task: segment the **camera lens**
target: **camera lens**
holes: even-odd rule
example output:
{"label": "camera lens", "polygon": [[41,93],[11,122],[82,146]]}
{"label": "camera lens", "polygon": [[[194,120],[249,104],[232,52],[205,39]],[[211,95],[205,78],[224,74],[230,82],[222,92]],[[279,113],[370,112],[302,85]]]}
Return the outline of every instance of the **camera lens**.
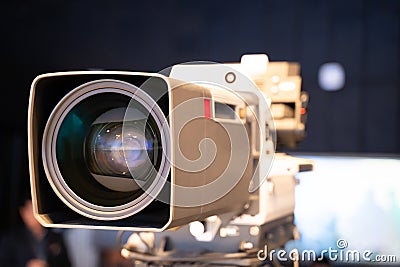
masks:
{"label": "camera lens", "polygon": [[[98,175],[116,176],[130,178],[137,180],[146,181],[154,174],[154,168],[157,164],[157,160],[160,155],[158,150],[160,142],[155,123],[153,119],[139,110],[130,111],[129,113],[135,112],[135,120],[122,122],[125,113],[125,109],[114,109],[101,115],[99,119],[106,120],[112,120],[112,122],[102,122],[98,119],[93,123],[92,128],[85,144],[85,153],[86,161],[91,172]],[[120,118],[120,122],[114,122],[118,117]]]}
{"label": "camera lens", "polygon": [[114,220],[123,218],[136,213],[150,204],[161,190],[169,174],[169,164],[166,159],[169,148],[169,130],[164,113],[153,99],[142,90],[130,84],[112,80],[99,80],[81,86],[70,92],[55,108],[49,119],[45,129],[42,152],[44,165],[47,177],[54,190],[65,203],[79,213],[88,217],[103,220]]}
{"label": "camera lens", "polygon": [[[89,157],[92,157],[91,161],[94,161],[95,165],[89,167],[92,167],[93,172],[96,172],[110,175],[111,174],[123,175],[124,176],[129,173],[128,164],[130,159],[125,158],[125,148],[122,144],[122,123],[110,123],[103,125],[96,126],[97,129],[92,132],[89,137],[90,141],[88,145]],[[140,142],[137,140],[135,149],[136,153],[139,154],[140,146]],[[137,160],[136,156],[133,160]]]}

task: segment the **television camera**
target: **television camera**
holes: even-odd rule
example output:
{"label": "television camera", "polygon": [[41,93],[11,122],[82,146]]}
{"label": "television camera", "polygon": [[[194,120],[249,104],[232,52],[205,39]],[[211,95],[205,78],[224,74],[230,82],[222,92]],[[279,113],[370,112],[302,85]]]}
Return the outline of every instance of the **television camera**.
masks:
{"label": "television camera", "polygon": [[84,228],[134,231],[121,251],[122,255],[137,262],[167,264],[196,263],[254,265],[256,251],[266,244],[272,249],[283,245],[297,236],[294,221],[294,189],[297,182],[294,174],[312,169],[312,162],[275,152],[276,147],[295,147],[304,137],[308,95],[302,91],[298,64],[285,62],[269,62],[267,55],[244,55],[240,63],[217,64],[209,62],[194,62],[176,65],[159,73],[111,71],[86,71],[51,73],[38,76],[32,83],[29,109],[28,136],[32,195],[35,217],[46,227]]}

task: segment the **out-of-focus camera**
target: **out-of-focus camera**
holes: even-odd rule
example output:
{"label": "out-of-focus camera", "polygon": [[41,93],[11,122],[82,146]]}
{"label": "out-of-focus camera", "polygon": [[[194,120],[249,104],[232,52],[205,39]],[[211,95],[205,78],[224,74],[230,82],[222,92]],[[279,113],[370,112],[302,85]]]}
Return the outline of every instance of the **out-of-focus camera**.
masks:
{"label": "out-of-focus camera", "polygon": [[301,88],[302,80],[300,74],[300,64],[295,62],[269,62],[265,64],[268,59],[267,55],[244,55],[240,63],[228,64],[233,68],[238,69],[247,74],[264,94],[270,102],[270,107],[277,135],[277,143],[276,145],[278,149],[283,147],[292,148],[296,147],[298,143],[304,139],[305,135],[305,126],[307,118],[308,94]]}

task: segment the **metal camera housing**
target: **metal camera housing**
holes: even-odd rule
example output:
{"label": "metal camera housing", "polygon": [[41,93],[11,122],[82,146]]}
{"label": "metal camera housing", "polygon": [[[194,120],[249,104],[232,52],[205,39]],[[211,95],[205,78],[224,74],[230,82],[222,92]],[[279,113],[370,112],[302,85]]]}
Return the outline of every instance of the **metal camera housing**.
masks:
{"label": "metal camera housing", "polygon": [[[246,153],[246,146],[252,142],[251,138],[235,137],[241,128],[250,133],[249,124],[239,111],[246,109],[246,103],[231,93],[172,79],[163,75],[137,72],[97,71],[51,73],[38,76],[32,83],[28,119],[28,134],[32,197],[36,217],[44,226],[159,231],[181,225],[213,215],[231,211],[240,212],[250,197],[248,189],[253,172],[253,154]],[[218,180],[225,167],[229,176],[234,174],[236,181],[229,190],[213,201],[207,201],[207,190],[200,190],[198,195],[186,195],[180,188],[201,188]],[[201,157],[212,158],[211,164],[196,170],[183,168],[182,156],[194,162]],[[116,136],[126,137],[124,131],[131,135],[130,143],[125,146],[132,150],[126,152],[123,141],[118,141]],[[181,199],[201,198],[205,202],[182,205]],[[229,142],[231,136],[242,141],[233,145]],[[219,108],[220,104],[230,106],[229,112]],[[184,102],[190,102],[190,109],[181,109]],[[229,165],[233,154],[241,156]],[[213,145],[202,141],[212,139]],[[111,146],[107,140],[119,143]],[[108,156],[112,154],[112,161],[108,161]],[[128,112],[133,104],[132,115]]]}

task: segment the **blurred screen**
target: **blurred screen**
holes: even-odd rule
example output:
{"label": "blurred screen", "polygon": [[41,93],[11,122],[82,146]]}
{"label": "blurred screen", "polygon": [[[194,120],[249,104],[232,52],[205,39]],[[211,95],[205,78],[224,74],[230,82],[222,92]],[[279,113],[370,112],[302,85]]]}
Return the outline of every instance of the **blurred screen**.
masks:
{"label": "blurred screen", "polygon": [[301,156],[315,161],[314,171],[301,173],[296,177],[300,179],[300,183],[296,188],[296,203],[295,216],[296,224],[301,234],[300,240],[288,242],[286,249],[313,250],[320,254],[324,249],[337,248],[339,240],[345,240],[346,249],[365,251],[370,249],[374,254],[395,255],[398,263],[400,259],[400,157],[363,157],[341,156]]}

